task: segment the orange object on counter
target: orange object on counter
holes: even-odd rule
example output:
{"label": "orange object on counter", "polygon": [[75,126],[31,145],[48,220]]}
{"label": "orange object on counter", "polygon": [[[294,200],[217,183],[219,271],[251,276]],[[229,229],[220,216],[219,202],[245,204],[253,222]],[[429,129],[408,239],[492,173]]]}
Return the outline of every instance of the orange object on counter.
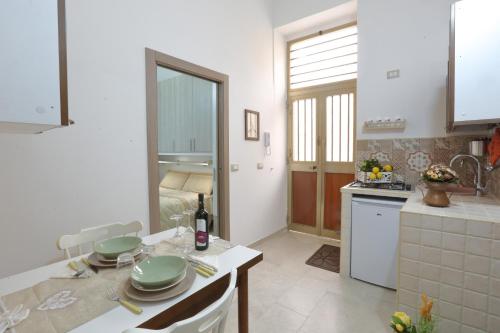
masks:
{"label": "orange object on counter", "polygon": [[491,165],[495,166],[497,162],[500,158],[500,128],[496,128],[491,140],[491,141],[488,147],[489,154],[489,158]]}

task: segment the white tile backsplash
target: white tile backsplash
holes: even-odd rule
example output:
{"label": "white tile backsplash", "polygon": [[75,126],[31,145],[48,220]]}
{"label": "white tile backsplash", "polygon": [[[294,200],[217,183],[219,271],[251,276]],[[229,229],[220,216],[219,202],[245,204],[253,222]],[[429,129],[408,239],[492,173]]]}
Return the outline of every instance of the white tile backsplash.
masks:
{"label": "white tile backsplash", "polygon": [[442,245],[443,249],[456,251],[460,252],[464,252],[465,250],[465,236],[461,235],[454,234],[448,233],[443,233],[442,238]]}
{"label": "white tile backsplash", "polygon": [[441,333],[500,333],[500,223],[467,220],[467,215],[464,210],[464,218],[421,215],[407,212],[402,212],[400,246],[401,254],[399,264],[400,271],[398,288],[400,309],[404,308],[417,314],[420,303],[419,295],[424,292],[435,301],[435,314],[440,316],[438,321]]}
{"label": "white tile backsplash", "polygon": [[466,242],[466,249],[467,253],[489,257],[491,252],[491,240],[489,239],[468,236]]}

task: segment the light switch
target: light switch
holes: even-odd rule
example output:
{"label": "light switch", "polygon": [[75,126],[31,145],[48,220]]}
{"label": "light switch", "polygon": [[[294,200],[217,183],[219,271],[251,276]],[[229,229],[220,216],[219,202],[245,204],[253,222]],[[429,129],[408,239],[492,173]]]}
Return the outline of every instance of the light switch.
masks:
{"label": "light switch", "polygon": [[231,164],[231,172],[235,172],[239,171],[239,165],[237,164]]}
{"label": "light switch", "polygon": [[262,163],[258,163],[257,165],[257,169],[261,170],[262,169],[264,168],[264,164]]}
{"label": "light switch", "polygon": [[390,79],[395,79],[400,77],[400,70],[398,69],[394,70],[387,71],[387,77],[388,81]]}

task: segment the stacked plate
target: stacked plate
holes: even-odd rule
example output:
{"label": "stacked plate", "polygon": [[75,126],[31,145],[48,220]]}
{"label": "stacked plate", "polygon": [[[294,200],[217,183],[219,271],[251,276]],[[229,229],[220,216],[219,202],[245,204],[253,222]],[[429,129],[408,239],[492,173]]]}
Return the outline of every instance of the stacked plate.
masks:
{"label": "stacked plate", "polygon": [[142,251],[142,240],[140,237],[130,236],[122,236],[124,237],[119,237],[108,239],[98,243],[94,247],[94,252],[87,258],[90,264],[97,267],[112,267],[116,266],[118,255],[125,253],[130,253],[134,256],[136,260],[141,259]]}
{"label": "stacked plate", "polygon": [[178,295],[189,289],[193,282],[195,277],[195,272],[185,259],[175,256],[159,256],[146,259],[135,266],[132,271],[130,278],[130,284],[125,291],[126,295],[133,299],[141,301],[153,301],[164,300]]}

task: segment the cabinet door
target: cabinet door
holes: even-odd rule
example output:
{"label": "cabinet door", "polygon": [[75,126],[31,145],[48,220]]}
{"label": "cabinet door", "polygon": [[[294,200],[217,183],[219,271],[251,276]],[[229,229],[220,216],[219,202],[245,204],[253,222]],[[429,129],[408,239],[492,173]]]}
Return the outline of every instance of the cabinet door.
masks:
{"label": "cabinet door", "polygon": [[0,131],[4,129],[17,131],[13,123],[20,124],[17,128],[21,133],[24,128],[32,128],[36,133],[37,124],[42,125],[37,128],[42,130],[68,124],[67,102],[66,65],[66,51],[64,27],[64,0],[35,1],[29,0],[3,0],[0,12],[0,43],[1,47],[0,58]]}
{"label": "cabinet door", "polygon": [[194,81],[193,88],[193,122],[192,127],[193,131],[194,152],[201,153],[208,153],[212,151],[213,116],[216,111],[216,107],[214,107],[215,100],[214,91],[216,84],[209,81],[199,79]]}
{"label": "cabinet door", "polygon": [[173,131],[175,140],[175,153],[187,153],[191,152],[191,146],[192,130],[190,125],[192,114],[192,84],[193,78],[190,76],[183,75],[174,78],[175,86],[174,90],[175,98],[175,109],[174,113],[175,115],[174,127]]}

